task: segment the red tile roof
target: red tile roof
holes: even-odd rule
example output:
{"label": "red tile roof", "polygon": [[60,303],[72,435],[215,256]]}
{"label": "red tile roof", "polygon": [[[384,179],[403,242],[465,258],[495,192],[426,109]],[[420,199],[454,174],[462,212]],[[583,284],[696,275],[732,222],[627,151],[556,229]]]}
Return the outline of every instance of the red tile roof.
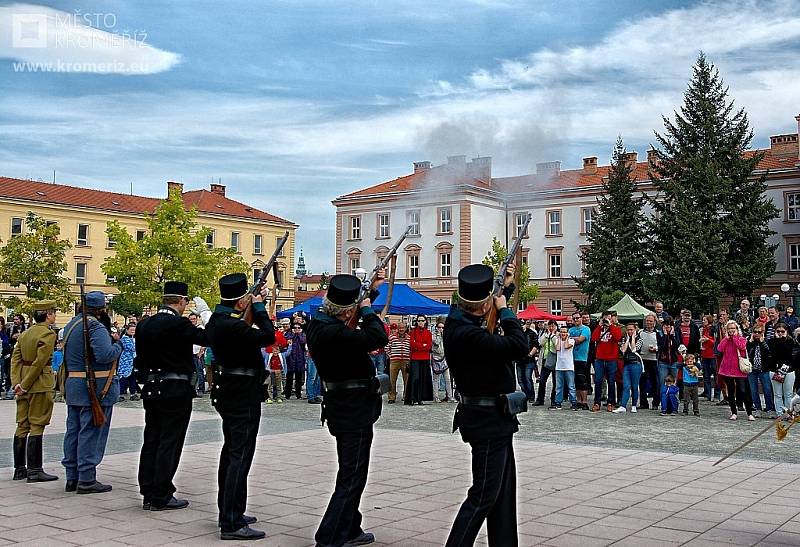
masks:
{"label": "red tile roof", "polygon": [[[158,198],[131,195],[50,183],[4,177],[0,177],[0,197],[30,201],[138,214],[151,214],[162,200]],[[183,192],[184,203],[188,206],[195,206],[199,212],[274,222],[285,224],[292,224],[291,222],[276,216],[248,206],[224,196],[205,190]]]}
{"label": "red tile roof", "polygon": [[[442,178],[439,169],[448,168],[447,164],[430,169],[415,173],[353,192],[339,197],[339,199],[374,196],[379,194],[419,190],[434,183],[439,184],[444,181],[453,184],[471,185],[494,190],[505,193],[566,189],[578,187],[599,186],[610,170],[610,166],[599,166],[595,173],[587,173],[582,169],[562,170],[557,177],[532,174],[508,177],[493,177],[490,182],[471,178],[466,175],[456,176],[452,170],[448,169],[448,177]],[[794,168],[798,160],[798,155],[774,154],[771,149],[747,151],[746,155],[750,156],[761,151],[764,155],[758,166],[758,170]],[[633,174],[637,181],[649,181],[648,162],[636,162]]]}

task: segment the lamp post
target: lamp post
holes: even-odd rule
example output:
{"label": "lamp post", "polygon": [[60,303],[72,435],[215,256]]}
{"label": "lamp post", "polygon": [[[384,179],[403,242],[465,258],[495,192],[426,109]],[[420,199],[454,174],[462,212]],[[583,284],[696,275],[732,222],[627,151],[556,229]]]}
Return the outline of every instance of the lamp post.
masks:
{"label": "lamp post", "polygon": [[791,297],[790,304],[795,308],[797,308],[800,300],[800,282],[796,287],[792,287],[787,283],[783,283],[780,287],[781,291],[787,299]]}
{"label": "lamp post", "polygon": [[760,296],[761,305],[768,308],[776,306],[777,303],[780,297],[776,293],[771,296],[764,294]]}

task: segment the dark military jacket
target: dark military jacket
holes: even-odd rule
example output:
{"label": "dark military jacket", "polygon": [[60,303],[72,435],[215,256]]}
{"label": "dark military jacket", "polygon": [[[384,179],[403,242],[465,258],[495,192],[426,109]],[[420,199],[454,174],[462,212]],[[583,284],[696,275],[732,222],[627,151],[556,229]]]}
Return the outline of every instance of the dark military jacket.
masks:
{"label": "dark military jacket", "polygon": [[[266,370],[261,348],[272,345],[275,341],[275,332],[263,303],[252,303],[253,315],[253,324],[257,329],[252,327],[239,318],[239,312],[226,306],[217,305],[205,329],[208,344],[212,349],[217,369],[221,368],[221,373],[215,369],[211,396],[213,405],[218,409],[241,408],[262,402],[267,394],[264,385]],[[255,376],[226,374],[224,369],[249,369],[255,371]]]}
{"label": "dark military jacket", "polygon": [[[383,323],[371,307],[361,307],[360,312],[363,322],[358,330],[351,329],[341,320],[318,311],[314,313],[307,330],[307,343],[314,360],[320,378],[326,382],[339,382],[351,380],[368,380],[375,377],[375,368],[369,356],[369,352],[386,346],[388,339]],[[323,405],[323,419],[328,421],[331,432],[363,429],[370,426],[376,422],[381,412],[381,398],[374,387],[360,389],[333,390],[326,392]]]}
{"label": "dark military jacket", "polygon": [[[155,315],[145,318],[137,325],[135,338],[136,348],[136,368],[139,373],[139,379],[143,383],[142,394],[144,398],[193,397],[196,393],[190,377],[195,373],[195,367],[192,349],[193,344],[204,346],[208,344],[204,330],[193,325],[188,318],[182,317],[172,308],[164,306]],[[162,379],[158,376],[165,373],[174,373],[189,376],[189,381],[173,379]]]}
{"label": "dark military jacket", "polygon": [[[443,335],[446,359],[459,392],[464,396],[496,397],[516,391],[514,362],[524,359],[528,351],[528,340],[517,318],[508,307],[499,312],[498,317],[504,335],[493,334],[481,327],[482,318],[465,312],[453,305],[446,321]],[[518,423],[515,417],[503,415],[502,408],[470,406],[459,404],[453,426],[459,429],[465,442],[504,436],[518,431]]]}

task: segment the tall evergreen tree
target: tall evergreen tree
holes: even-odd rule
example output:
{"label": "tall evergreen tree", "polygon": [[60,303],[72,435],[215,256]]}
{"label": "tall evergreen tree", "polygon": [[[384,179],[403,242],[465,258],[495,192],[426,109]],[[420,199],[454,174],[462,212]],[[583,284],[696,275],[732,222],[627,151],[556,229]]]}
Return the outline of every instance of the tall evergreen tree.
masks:
{"label": "tall evergreen tree", "polygon": [[656,242],[651,248],[656,275],[652,278],[654,291],[669,308],[688,307],[696,311],[708,311],[716,308],[721,297],[748,295],[775,271],[774,246],[766,242],[771,233],[767,223],[777,217],[779,211],[766,196],[765,176],[754,178],[752,174],[762,157],[761,153],[747,153],[753,137],[744,108],[736,110],[717,69],[701,53],[693,69],[693,77],[684,96],[684,103],[673,122],[664,117],[665,134],[655,134],[661,148],[650,168],[650,177],[657,191],[649,200],[655,213],[650,223]]}
{"label": "tall evergreen tree", "polygon": [[593,216],[591,232],[586,236],[590,245],[583,254],[585,268],[583,278],[574,278],[582,293],[589,297],[588,308],[592,311],[602,311],[598,308],[608,301],[607,296],[621,289],[639,302],[646,298],[645,284],[647,272],[647,260],[642,250],[644,219],[641,197],[637,197],[637,187],[633,173],[634,165],[626,160],[626,150],[620,136],[614,148],[608,179],[603,182],[603,193],[598,199],[598,205]]}

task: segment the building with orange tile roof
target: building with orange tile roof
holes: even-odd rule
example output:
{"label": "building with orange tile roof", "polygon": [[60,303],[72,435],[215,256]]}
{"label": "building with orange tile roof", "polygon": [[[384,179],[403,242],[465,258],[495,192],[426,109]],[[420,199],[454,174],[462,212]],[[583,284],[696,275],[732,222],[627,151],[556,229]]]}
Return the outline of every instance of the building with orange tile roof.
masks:
{"label": "building with orange tile roof", "polygon": [[[146,234],[148,217],[163,200],[158,198],[124,194],[30,180],[0,177],[0,240],[5,240],[25,231],[25,219],[29,211],[58,224],[62,238],[69,240],[73,247],[66,252],[67,270],[64,274],[71,280],[74,293],[78,295],[78,283],[84,283],[87,290],[102,290],[113,295],[117,291],[101,271],[103,261],[114,253],[114,242],[108,240],[105,229],[109,221],[117,220],[139,239]],[[294,260],[294,243],[297,224],[227,197],[225,185],[212,183],[208,189],[184,191],[181,182],[168,181],[165,193],[180,192],[185,206],[197,209],[197,222],[201,225],[213,229],[206,243],[211,247],[218,246],[235,247],[251,268],[249,275],[254,279],[274,251],[278,239],[289,229],[290,237],[279,260],[279,266],[284,282],[277,309],[292,307],[294,300],[294,277],[290,274]],[[21,295],[23,289],[0,284],[0,293],[4,296]]]}
{"label": "building with orange tile roof", "polygon": [[[444,165],[433,166],[427,161],[413,163],[413,173],[338,197],[332,202],[336,209],[336,273],[349,272],[358,267],[371,268],[410,223],[412,232],[399,251],[397,279],[429,297],[449,303],[455,289],[458,269],[468,264],[481,261],[489,251],[493,236],[508,245],[527,213],[533,217],[523,249],[523,259],[530,265],[531,281],[539,285],[540,293],[535,305],[559,315],[573,311],[572,301],[585,301],[572,278],[582,273],[581,251],[587,244],[594,211],[610,166],[598,166],[598,157],[585,157],[581,169],[562,170],[560,161],[538,163],[535,173],[509,177],[491,177],[491,158],[483,157],[467,161],[465,156],[451,156]],[[778,287],[784,282],[795,288],[800,281],[800,153],[797,133],[771,136],[770,148],[746,152],[764,154],[753,176],[766,175],[769,196],[781,211],[780,217],[769,223],[775,234],[777,270],[762,291],[768,294],[780,294]],[[640,190],[646,194],[654,191],[648,175],[649,162],[655,160],[651,152],[640,162],[636,152],[630,152],[627,157]]]}

